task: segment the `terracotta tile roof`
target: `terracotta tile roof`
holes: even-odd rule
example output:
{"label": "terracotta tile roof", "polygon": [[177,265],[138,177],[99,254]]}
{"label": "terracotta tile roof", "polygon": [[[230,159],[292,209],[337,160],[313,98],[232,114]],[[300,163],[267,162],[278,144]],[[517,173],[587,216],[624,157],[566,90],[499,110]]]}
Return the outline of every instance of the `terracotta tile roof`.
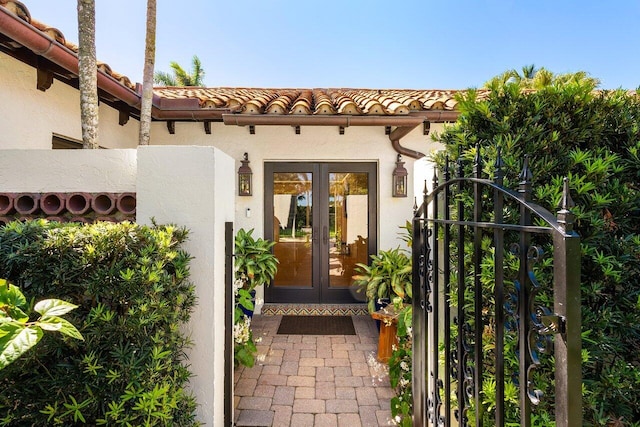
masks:
{"label": "terracotta tile roof", "polygon": [[[406,90],[386,89],[382,90],[364,89],[286,89],[236,88],[156,87],[153,92],[161,98],[174,100],[187,99],[197,99],[202,109],[224,109],[243,114],[292,115],[405,115],[419,111],[454,111],[457,103],[455,97],[457,90]],[[481,97],[486,96],[486,90],[478,90]]]}
{"label": "terracotta tile roof", "polygon": [[[38,30],[68,49],[77,55],[78,51],[78,46],[66,40],[64,34],[56,28],[32,18],[30,13],[26,6],[21,2],[16,0],[0,0],[0,7],[3,7],[24,21],[30,24]],[[98,69],[112,77],[126,87],[135,91],[135,86],[128,77],[113,71],[108,64],[98,61]]]}

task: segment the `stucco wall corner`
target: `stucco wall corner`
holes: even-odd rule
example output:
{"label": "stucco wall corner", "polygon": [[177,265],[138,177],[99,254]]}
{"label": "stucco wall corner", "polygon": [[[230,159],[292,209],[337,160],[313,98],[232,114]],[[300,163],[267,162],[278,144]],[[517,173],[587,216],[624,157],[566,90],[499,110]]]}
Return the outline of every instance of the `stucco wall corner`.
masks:
{"label": "stucco wall corner", "polygon": [[234,160],[215,147],[177,146],[147,146],[138,148],[137,209],[138,222],[149,224],[152,218],[158,223],[170,223],[186,227],[190,233],[184,248],[193,258],[191,265],[191,281],[195,284],[197,305],[187,328],[195,346],[188,353],[188,361],[193,375],[189,385],[198,402],[198,420],[208,425],[224,425],[224,306],[225,296],[224,273],[225,269],[224,222],[234,220],[234,208],[233,187],[228,185],[229,175],[234,170]]}

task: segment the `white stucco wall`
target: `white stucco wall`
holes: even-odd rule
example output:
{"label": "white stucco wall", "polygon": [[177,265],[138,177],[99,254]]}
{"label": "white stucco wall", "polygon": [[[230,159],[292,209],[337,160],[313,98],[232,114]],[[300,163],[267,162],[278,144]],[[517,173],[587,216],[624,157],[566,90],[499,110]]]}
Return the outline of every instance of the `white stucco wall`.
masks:
{"label": "white stucco wall", "polygon": [[[55,79],[51,87],[45,92],[36,89],[37,77],[35,69],[5,54],[0,52],[0,149],[51,149],[53,133],[76,139],[81,141],[80,103],[78,90]],[[138,120],[132,119],[123,127],[118,124],[119,112],[101,102],[99,109],[99,145],[108,148],[136,148],[138,139],[139,125]]]}
{"label": "white stucco wall", "polygon": [[103,150],[48,150],[0,150],[0,191],[5,192],[99,192],[103,191],[118,192],[134,192],[136,188],[136,150],[125,149]]}
{"label": "white stucco wall", "polygon": [[[255,135],[250,135],[248,127],[229,126],[222,123],[213,123],[211,135],[205,134],[202,123],[177,122],[174,136],[168,133],[165,123],[153,123],[152,128],[152,143],[160,145],[212,145],[222,150],[235,160],[233,179],[236,216],[236,228],[255,229],[255,235],[262,236],[264,227],[264,170],[263,165],[265,161],[287,161],[374,162],[378,163],[378,205],[379,209],[378,228],[378,249],[390,249],[403,243],[398,238],[399,229],[411,216],[415,193],[421,199],[424,179],[431,180],[433,173],[426,160],[418,161],[421,165],[414,170],[414,159],[403,156],[409,175],[408,198],[392,198],[391,193],[391,177],[395,164],[397,153],[393,148],[389,139],[384,133],[384,127],[368,127],[354,126],[346,128],[344,135],[339,135],[338,126],[301,126],[301,135],[296,135],[293,126],[256,126]],[[401,140],[401,145],[427,154],[439,149],[440,145],[432,140],[431,136],[442,129],[443,124],[432,124],[430,136],[423,135],[423,128],[419,126]],[[237,197],[237,170],[245,152],[249,154],[250,166],[253,172],[253,197]],[[251,218],[246,218],[246,208],[251,209]]]}
{"label": "white stucco wall", "polygon": [[225,329],[224,314],[225,290],[224,286],[225,244],[225,222],[234,220],[233,204],[225,202],[233,199],[233,187],[228,184],[228,177],[233,174],[234,160],[214,147],[148,147],[138,148],[137,208],[137,222],[150,224],[153,217],[159,223],[175,223],[190,229],[190,237],[184,248],[194,259],[191,264],[191,279],[196,285],[198,306],[187,328],[195,344],[188,354],[190,367],[195,376],[191,379],[190,384],[199,404],[198,419],[208,425],[218,426],[224,424],[224,339]]}
{"label": "white stucco wall", "polygon": [[[428,156],[415,161],[413,168],[413,175],[410,171],[410,180],[413,180],[414,194],[419,204],[423,195],[425,183],[426,180],[427,190],[431,191],[433,188],[434,169],[435,165]],[[443,132],[447,124],[439,123],[431,123],[431,138],[438,134]],[[428,154],[430,155],[445,149],[443,145],[434,141],[429,146],[430,150]]]}

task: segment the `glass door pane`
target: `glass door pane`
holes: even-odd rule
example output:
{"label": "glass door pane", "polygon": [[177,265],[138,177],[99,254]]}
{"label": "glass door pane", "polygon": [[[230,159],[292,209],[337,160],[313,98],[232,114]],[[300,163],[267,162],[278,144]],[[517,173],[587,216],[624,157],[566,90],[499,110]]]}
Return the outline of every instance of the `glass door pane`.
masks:
{"label": "glass door pane", "polygon": [[312,246],[313,236],[313,220],[312,209],[313,205],[312,182],[312,172],[274,172],[273,177],[273,239],[276,243],[274,247],[274,253],[280,262],[280,266],[272,286],[279,287],[312,288],[313,284],[312,270],[313,250]]}
{"label": "glass door pane", "polygon": [[354,272],[357,263],[367,263],[368,258],[369,224],[369,215],[368,172],[331,172],[329,176],[329,227],[330,231],[329,248],[329,288],[347,288],[352,285]]}
{"label": "glass door pane", "polygon": [[274,253],[280,262],[278,272],[272,285],[265,289],[266,302],[301,303],[347,303],[355,301],[353,277],[357,263],[368,263],[368,254],[376,253],[377,207],[377,179],[375,163],[281,162],[265,162],[265,238],[275,241]]}

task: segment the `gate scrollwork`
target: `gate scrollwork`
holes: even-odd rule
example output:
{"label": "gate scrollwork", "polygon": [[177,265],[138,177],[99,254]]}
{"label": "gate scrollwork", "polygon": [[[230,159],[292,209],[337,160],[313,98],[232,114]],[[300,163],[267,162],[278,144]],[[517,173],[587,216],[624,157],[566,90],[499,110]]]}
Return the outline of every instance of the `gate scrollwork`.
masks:
{"label": "gate scrollwork", "polygon": [[[483,164],[479,152],[475,152],[475,163],[472,177],[463,176],[462,152],[458,154],[456,177],[449,177],[448,159],[443,183],[434,177],[432,192],[425,191],[423,203],[415,208],[413,257],[414,275],[414,319],[420,319],[420,327],[414,330],[414,345],[421,353],[414,357],[414,409],[413,424],[422,427],[483,425],[505,426],[510,403],[505,400],[506,385],[519,388],[518,410],[521,426],[531,427],[531,405],[539,405],[544,394],[535,378],[549,365],[542,356],[553,353],[555,382],[565,388],[555,392],[556,427],[581,427],[580,293],[579,273],[580,239],[574,231],[568,181],[564,181],[562,203],[556,216],[532,201],[533,176],[525,159],[517,191],[504,188],[503,164],[498,153],[494,179],[482,179]],[[485,384],[495,388],[495,403],[487,404],[483,381],[492,376],[495,382]],[[548,241],[553,240],[553,252],[548,255],[537,244]],[[493,268],[493,283],[487,282],[486,267]],[[543,256],[553,256],[553,272],[546,260]],[[493,212],[481,212],[489,204]],[[487,336],[496,340],[492,343],[484,342]],[[563,358],[563,363],[558,362],[558,350]],[[547,301],[554,306],[557,313],[547,306]],[[579,301],[569,308],[567,301]],[[493,253],[492,264],[486,262]]]}

